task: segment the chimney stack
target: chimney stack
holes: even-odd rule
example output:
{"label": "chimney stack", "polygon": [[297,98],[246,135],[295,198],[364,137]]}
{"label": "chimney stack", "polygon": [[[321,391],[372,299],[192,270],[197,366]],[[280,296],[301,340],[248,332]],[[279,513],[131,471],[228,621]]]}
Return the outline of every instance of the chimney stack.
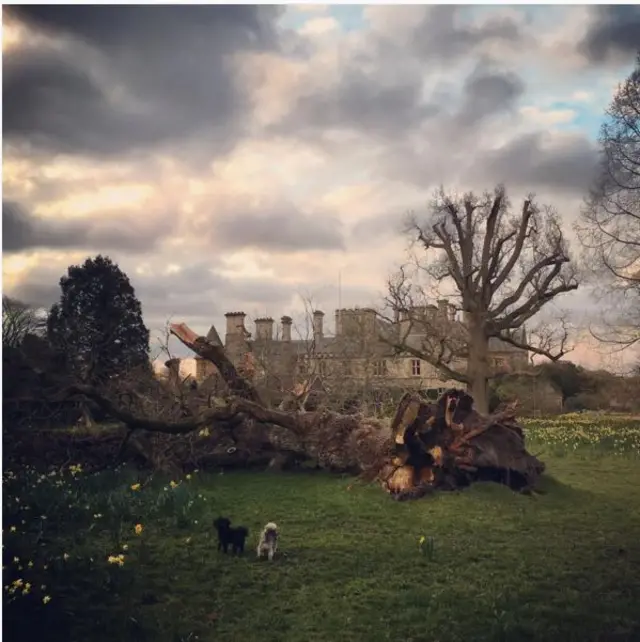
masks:
{"label": "chimney stack", "polygon": [[315,341],[321,340],[323,337],[323,320],[324,314],[321,310],[316,310],[313,314],[313,336]]}
{"label": "chimney stack", "polygon": [[256,334],[256,341],[267,341],[273,339],[273,328],[274,320],[270,317],[263,318],[255,319]]}
{"label": "chimney stack", "polygon": [[281,317],[282,341],[290,342],[291,340],[292,318],[286,315]]}
{"label": "chimney stack", "polygon": [[241,312],[229,312],[225,314],[226,320],[226,335],[238,335],[243,336],[245,331],[244,322],[246,316],[244,312],[240,311]]}
{"label": "chimney stack", "polygon": [[342,315],[343,311],[342,309],[337,309],[335,312],[335,335],[338,336],[342,335],[343,331]]}

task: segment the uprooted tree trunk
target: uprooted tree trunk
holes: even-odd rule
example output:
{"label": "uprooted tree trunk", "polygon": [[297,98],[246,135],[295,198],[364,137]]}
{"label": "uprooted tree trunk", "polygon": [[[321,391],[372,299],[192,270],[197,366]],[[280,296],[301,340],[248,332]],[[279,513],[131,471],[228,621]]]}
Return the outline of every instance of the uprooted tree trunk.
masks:
{"label": "uprooted tree trunk", "polygon": [[[188,450],[203,431],[210,442],[209,460],[215,464],[287,462],[310,462],[323,469],[361,474],[367,480],[379,479],[385,489],[399,499],[419,496],[436,487],[459,487],[477,479],[494,479],[517,489],[531,488],[545,466],[525,450],[522,431],[515,422],[513,408],[484,418],[472,409],[472,399],[461,391],[448,391],[438,404],[428,404],[409,394],[402,399],[391,429],[380,421],[355,415],[345,415],[326,410],[289,412],[267,408],[253,385],[239,374],[222,347],[199,336],[183,324],[172,324],[171,333],[201,357],[212,362],[225,380],[231,394],[224,400],[215,399],[205,407],[190,410],[190,415],[175,421],[156,419],[133,412],[94,387],[76,384],[66,385],[58,393],[58,397],[78,396],[92,401],[106,413],[124,424],[127,430],[122,446],[131,445],[154,466],[170,470],[188,460]],[[155,437],[165,440],[155,451],[150,443]]]}

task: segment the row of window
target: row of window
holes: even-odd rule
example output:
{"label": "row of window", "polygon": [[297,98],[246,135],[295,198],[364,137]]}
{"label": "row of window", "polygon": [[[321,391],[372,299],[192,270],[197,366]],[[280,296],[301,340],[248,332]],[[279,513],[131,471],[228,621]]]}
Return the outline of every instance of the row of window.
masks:
{"label": "row of window", "polygon": [[[374,377],[383,377],[388,376],[389,372],[387,359],[377,360],[372,363],[372,373]],[[428,363],[426,372],[420,359],[410,359],[410,375],[413,377],[420,377],[428,374],[429,368]],[[327,361],[320,359],[317,363],[317,370],[320,375],[326,375],[335,368],[331,360]],[[343,361],[340,366],[341,372],[346,376],[353,375],[353,364],[349,361]],[[309,374],[310,370],[308,359],[303,359],[298,362],[298,369],[300,374]],[[505,358],[501,357],[491,358],[491,365],[498,368],[505,367],[507,362]],[[330,367],[328,363],[332,364]]]}
{"label": "row of window", "polygon": [[[384,377],[389,375],[387,360],[375,360],[372,365],[373,377]],[[420,359],[410,359],[410,368],[411,376],[417,377],[422,376],[422,363]],[[323,375],[328,374],[328,369],[327,361],[323,360],[318,360],[318,374]],[[299,361],[299,370],[300,374],[309,374],[309,363],[305,360]],[[352,374],[352,363],[345,360],[342,364],[342,372],[346,375]]]}

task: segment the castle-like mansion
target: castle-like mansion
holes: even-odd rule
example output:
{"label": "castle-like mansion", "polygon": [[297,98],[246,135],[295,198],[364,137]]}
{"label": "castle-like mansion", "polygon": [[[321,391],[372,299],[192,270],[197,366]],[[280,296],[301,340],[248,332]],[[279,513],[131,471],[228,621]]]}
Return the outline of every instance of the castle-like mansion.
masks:
{"label": "castle-like mansion", "polygon": [[[308,336],[292,336],[293,322],[290,316],[283,316],[277,329],[271,317],[255,319],[255,332],[253,336],[245,327],[245,312],[230,312],[226,314],[225,350],[235,365],[258,384],[283,392],[316,378],[334,390],[392,388],[427,390],[435,394],[447,388],[461,386],[458,382],[449,380],[430,364],[409,354],[399,354],[385,337],[403,336],[405,345],[420,350],[427,338],[428,327],[444,327],[449,335],[460,329],[460,322],[456,321],[454,308],[445,300],[439,300],[437,306],[429,305],[419,309],[420,314],[433,324],[414,324],[415,315],[398,314],[393,323],[381,319],[372,308],[335,310],[335,330],[332,336],[325,332],[323,311],[313,312],[313,323]],[[498,339],[490,339],[489,349],[491,366],[498,371],[520,370],[527,366],[528,352]],[[196,380],[201,383],[214,374],[215,368],[210,362],[196,358]],[[206,337],[212,342],[223,344],[214,326]],[[455,369],[465,371],[464,358],[456,358],[451,364]],[[523,343],[526,337],[523,329],[517,332],[517,338]]]}

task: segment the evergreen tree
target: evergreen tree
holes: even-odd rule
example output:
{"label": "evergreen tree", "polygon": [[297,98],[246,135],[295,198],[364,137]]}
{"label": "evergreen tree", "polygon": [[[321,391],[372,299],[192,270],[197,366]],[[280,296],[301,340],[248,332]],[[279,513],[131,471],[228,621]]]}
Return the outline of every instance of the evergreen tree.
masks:
{"label": "evergreen tree", "polygon": [[134,368],[150,369],[149,352],[149,331],[143,323],[140,303],[128,278],[109,258],[100,255],[93,259],[88,258],[82,266],[69,266],[67,275],[59,280],[62,291],[60,302],[52,306],[47,323],[48,338],[52,346],[64,354],[68,371],[82,381],[95,384]]}

